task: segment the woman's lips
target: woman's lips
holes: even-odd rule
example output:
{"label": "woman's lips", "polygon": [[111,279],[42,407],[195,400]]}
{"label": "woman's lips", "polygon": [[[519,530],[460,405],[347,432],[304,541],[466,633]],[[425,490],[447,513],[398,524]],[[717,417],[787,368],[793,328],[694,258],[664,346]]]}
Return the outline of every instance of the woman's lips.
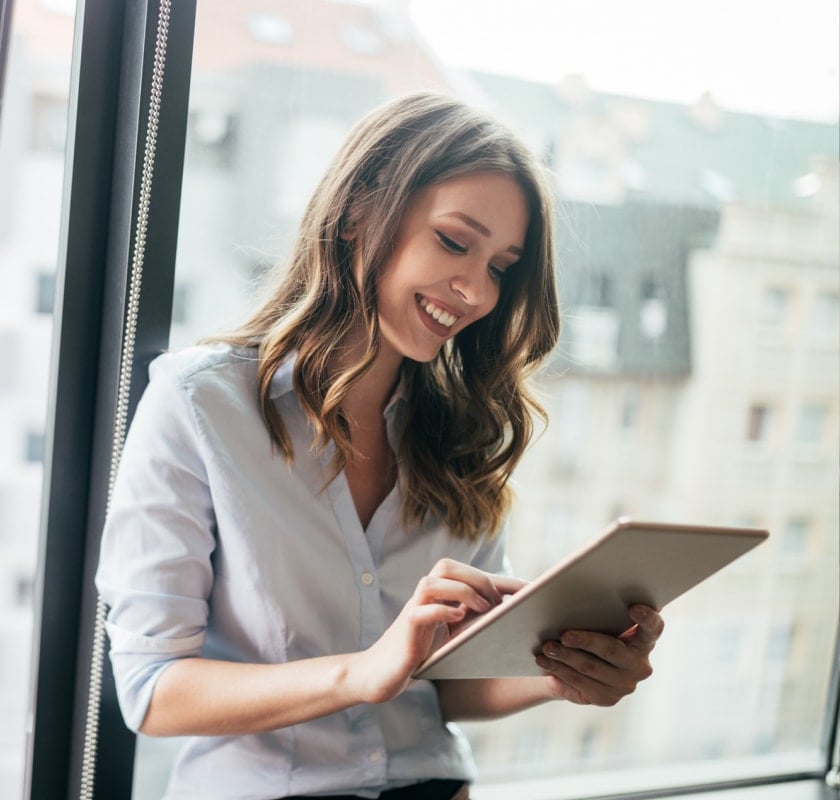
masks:
{"label": "woman's lips", "polygon": [[418,304],[422,311],[428,318],[447,330],[451,328],[458,319],[456,315],[434,303],[434,302],[418,294],[417,299]]}

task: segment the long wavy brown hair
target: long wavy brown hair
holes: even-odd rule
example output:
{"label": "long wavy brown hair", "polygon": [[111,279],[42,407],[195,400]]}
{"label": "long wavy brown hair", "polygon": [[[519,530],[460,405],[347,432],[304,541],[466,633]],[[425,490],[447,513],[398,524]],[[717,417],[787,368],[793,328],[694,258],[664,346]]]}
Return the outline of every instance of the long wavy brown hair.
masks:
{"label": "long wavy brown hair", "polygon": [[[314,449],[334,441],[336,475],[354,454],[342,403],[349,389],[364,377],[379,352],[377,301],[378,278],[391,253],[409,199],[421,188],[452,177],[477,172],[494,172],[512,176],[523,189],[529,206],[529,221],[523,254],[516,268],[505,273],[498,303],[492,312],[455,335],[431,363],[404,362],[403,375],[408,391],[408,410],[397,453],[405,523],[444,522],[456,536],[472,539],[497,533],[512,501],[509,479],[533,432],[533,415],[546,415],[527,387],[527,378],[556,342],[560,328],[554,275],[551,195],[538,163],[514,135],[498,121],[451,98],[422,92],[397,99],[370,113],[355,126],[323,176],[304,213],[289,262],[262,303],[239,328],[215,340],[258,348],[259,403],[273,442],[290,460],[294,456],[286,428],[270,397],[271,378],[280,364],[297,351],[293,377],[296,393],[315,430]],[[366,353],[338,376],[331,355],[361,324],[367,335]],[[354,247],[360,247],[364,273],[358,286],[352,268]],[[341,236],[363,221],[364,237]]]}

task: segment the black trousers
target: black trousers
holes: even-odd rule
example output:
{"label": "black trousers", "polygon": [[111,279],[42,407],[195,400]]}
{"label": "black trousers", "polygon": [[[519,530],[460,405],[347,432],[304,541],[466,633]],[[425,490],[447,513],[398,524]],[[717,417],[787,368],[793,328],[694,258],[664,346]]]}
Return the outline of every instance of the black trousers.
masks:
{"label": "black trousers", "polygon": [[[464,785],[462,781],[452,780],[435,779],[383,792],[378,800],[451,800],[458,791]],[[288,797],[280,800],[359,800],[358,795],[333,795],[316,798],[300,796]]]}

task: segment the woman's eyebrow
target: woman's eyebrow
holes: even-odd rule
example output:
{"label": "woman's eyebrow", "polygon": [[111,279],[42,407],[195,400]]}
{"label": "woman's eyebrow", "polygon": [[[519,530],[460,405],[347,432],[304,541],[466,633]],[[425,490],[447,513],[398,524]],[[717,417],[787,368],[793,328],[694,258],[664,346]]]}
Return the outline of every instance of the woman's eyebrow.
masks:
{"label": "woman's eyebrow", "polygon": [[[448,216],[456,217],[485,237],[489,237],[492,235],[490,230],[481,223],[470,216],[462,212],[455,211],[449,212]],[[522,256],[524,252],[521,248],[513,245],[506,249],[515,255]]]}

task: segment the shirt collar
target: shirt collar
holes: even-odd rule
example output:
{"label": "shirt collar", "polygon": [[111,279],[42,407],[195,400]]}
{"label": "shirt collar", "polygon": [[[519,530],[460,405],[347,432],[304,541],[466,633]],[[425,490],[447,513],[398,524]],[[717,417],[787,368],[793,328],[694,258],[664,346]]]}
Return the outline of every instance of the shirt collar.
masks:
{"label": "shirt collar", "polygon": [[278,398],[292,391],[294,387],[293,378],[294,367],[297,360],[297,351],[294,351],[278,366],[271,380],[270,385],[269,397],[273,400]]}
{"label": "shirt collar", "polygon": [[[297,351],[293,351],[278,367],[271,379],[269,395],[272,400],[276,399],[293,391],[294,387],[293,375],[297,357]],[[396,412],[407,400],[407,384],[405,370],[402,369],[395,389],[385,408],[384,414],[388,416]]]}

